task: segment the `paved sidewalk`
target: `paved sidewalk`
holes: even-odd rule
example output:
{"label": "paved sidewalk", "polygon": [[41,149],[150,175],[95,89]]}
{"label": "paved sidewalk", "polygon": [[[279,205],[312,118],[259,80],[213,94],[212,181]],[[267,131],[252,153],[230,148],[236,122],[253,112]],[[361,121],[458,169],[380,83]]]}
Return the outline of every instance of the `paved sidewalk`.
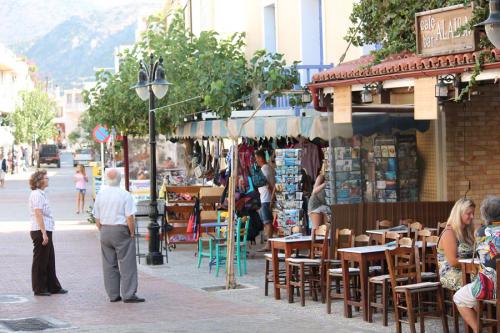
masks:
{"label": "paved sidewalk", "polygon": [[[0,250],[2,254],[2,268],[0,272],[0,295],[18,295],[26,298],[27,302],[16,304],[0,304],[0,319],[11,319],[35,316],[49,316],[71,325],[70,332],[274,332],[317,332],[321,331],[344,332],[395,332],[393,323],[387,329],[381,325],[380,316],[375,316],[375,323],[370,324],[362,321],[360,314],[355,312],[352,319],[343,318],[342,301],[333,302],[333,314],[327,315],[324,304],[307,299],[305,308],[298,303],[289,304],[285,299],[275,301],[271,289],[269,298],[263,295],[263,259],[249,259],[249,273],[237,280],[251,288],[230,291],[208,292],[201,290],[202,287],[219,286],[224,284],[225,278],[223,270],[218,278],[208,272],[207,259],[198,270],[193,249],[189,247],[180,247],[169,254],[169,263],[161,266],[140,266],[138,295],[145,297],[147,301],[141,304],[109,303],[103,287],[98,236],[94,226],[76,222],[60,223],[54,237],[58,275],[63,286],[69,290],[69,294],[46,297],[33,297],[30,286],[31,241],[27,232],[22,230],[19,224],[11,224],[4,222],[0,231]],[[427,332],[442,332],[436,320],[429,320]],[[146,250],[143,242],[141,249]]]}

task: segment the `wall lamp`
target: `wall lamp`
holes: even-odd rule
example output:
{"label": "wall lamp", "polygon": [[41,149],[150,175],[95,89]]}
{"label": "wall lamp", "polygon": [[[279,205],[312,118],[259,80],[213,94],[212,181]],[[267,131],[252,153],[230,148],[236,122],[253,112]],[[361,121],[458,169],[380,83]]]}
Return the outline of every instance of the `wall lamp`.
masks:
{"label": "wall lamp", "polygon": [[489,17],[484,21],[474,26],[476,27],[484,27],[487,36],[490,41],[496,48],[500,48],[500,0],[489,0],[489,11],[490,9]]}
{"label": "wall lamp", "polygon": [[377,94],[381,94],[383,89],[383,86],[381,82],[376,82],[378,83],[369,84],[364,86],[364,89],[361,94],[361,99],[362,103],[366,104],[371,103],[373,102],[373,98],[372,94],[374,90]]}
{"label": "wall lamp", "polygon": [[460,89],[461,87],[461,78],[460,74],[449,74],[442,76],[438,79],[438,83],[435,86],[435,96],[438,100],[439,102],[443,102],[448,99],[448,84],[453,83],[454,88],[456,89]]}

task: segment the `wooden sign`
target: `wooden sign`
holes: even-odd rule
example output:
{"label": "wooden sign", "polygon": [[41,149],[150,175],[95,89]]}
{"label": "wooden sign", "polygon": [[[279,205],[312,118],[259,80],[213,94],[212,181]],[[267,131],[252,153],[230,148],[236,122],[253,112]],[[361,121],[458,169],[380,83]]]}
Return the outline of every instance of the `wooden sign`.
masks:
{"label": "wooden sign", "polygon": [[437,99],[435,96],[435,86],[437,82],[437,77],[424,77],[415,79],[414,94],[414,120],[434,120],[438,118],[438,108]]}
{"label": "wooden sign", "polygon": [[343,123],[352,123],[352,86],[339,86],[334,88],[333,111],[333,119],[334,123],[338,124]]}
{"label": "wooden sign", "polygon": [[479,38],[474,31],[468,30],[461,28],[471,20],[473,15],[473,10],[472,6],[455,5],[449,7],[428,11],[417,13],[415,16],[415,24],[417,47],[417,54],[421,56],[431,56],[476,51]]}

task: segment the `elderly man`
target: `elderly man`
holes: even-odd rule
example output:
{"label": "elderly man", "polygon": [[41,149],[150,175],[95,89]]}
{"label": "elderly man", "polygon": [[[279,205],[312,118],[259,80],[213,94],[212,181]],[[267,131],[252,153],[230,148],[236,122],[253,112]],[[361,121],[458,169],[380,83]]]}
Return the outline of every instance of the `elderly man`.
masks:
{"label": "elderly man", "polygon": [[106,174],[108,187],[101,190],[97,196],[94,206],[93,213],[96,219],[96,223],[97,227],[100,231],[100,235],[104,280],[105,288],[111,302],[117,302],[123,299],[124,303],[133,303],[144,302],[145,298],[140,298],[136,296],[138,283],[137,272],[136,256],[134,237],[135,230],[134,225],[134,216],[136,209],[133,199],[130,193],[120,188],[121,174],[115,169],[109,169]]}
{"label": "elderly man", "polygon": [[457,306],[458,310],[468,325],[476,332],[478,332],[477,312],[474,309],[477,304],[477,299],[496,299],[496,260],[500,258],[500,197],[492,196],[488,196],[483,201],[480,208],[481,216],[485,223],[476,233],[476,248],[479,255],[480,263],[479,273],[472,282],[464,286],[455,293],[454,297],[454,301]]}

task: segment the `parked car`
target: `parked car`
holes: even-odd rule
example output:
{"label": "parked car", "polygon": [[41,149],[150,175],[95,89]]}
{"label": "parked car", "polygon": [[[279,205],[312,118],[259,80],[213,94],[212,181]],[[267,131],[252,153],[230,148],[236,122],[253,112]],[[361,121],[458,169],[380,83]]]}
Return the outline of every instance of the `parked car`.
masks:
{"label": "parked car", "polygon": [[60,154],[59,149],[56,144],[44,144],[40,146],[38,154],[37,162],[37,166],[39,169],[41,164],[56,164],[57,168],[60,168],[61,166]]}
{"label": "parked car", "polygon": [[81,149],[76,149],[73,155],[73,166],[77,166],[79,164],[85,165],[89,165],[89,162],[94,161],[94,154],[91,148],[83,148]]}

